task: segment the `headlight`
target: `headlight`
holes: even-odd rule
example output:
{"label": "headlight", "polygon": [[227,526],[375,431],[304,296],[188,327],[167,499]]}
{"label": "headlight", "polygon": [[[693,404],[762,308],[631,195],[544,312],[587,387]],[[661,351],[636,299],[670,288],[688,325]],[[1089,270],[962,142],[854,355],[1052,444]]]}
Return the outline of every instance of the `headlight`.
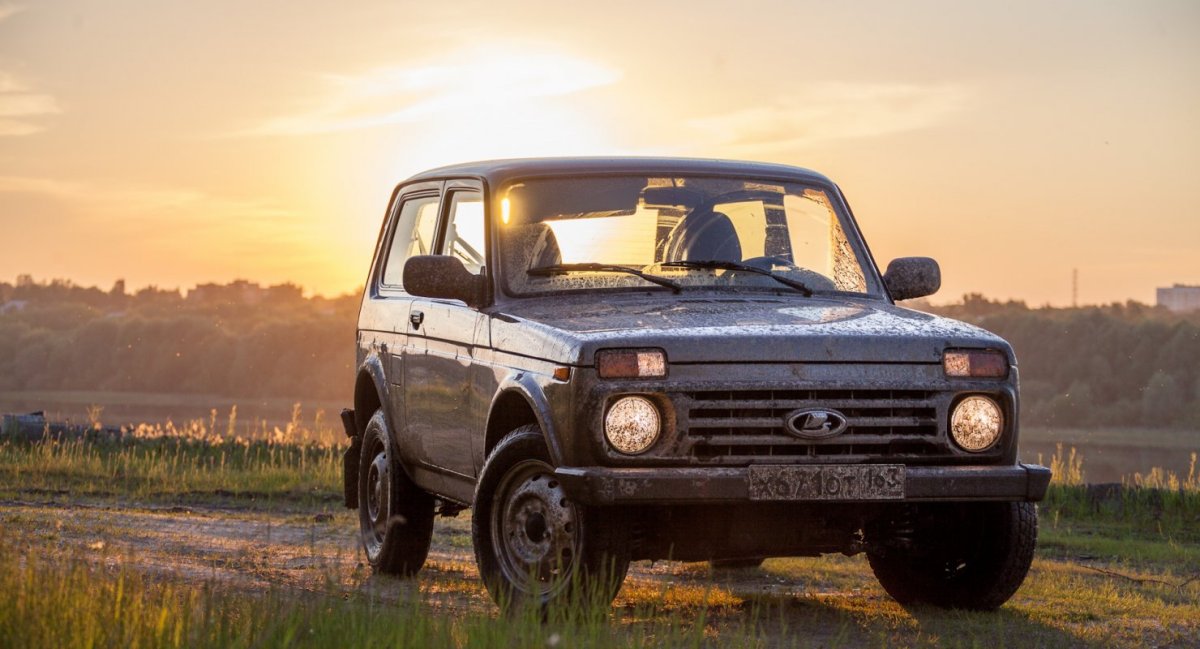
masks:
{"label": "headlight", "polygon": [[966,451],[977,452],[986,450],[996,443],[1003,429],[1003,416],[1000,407],[993,399],[983,396],[968,396],[960,401],[954,409],[951,418],[951,432],[955,442]]}
{"label": "headlight", "polygon": [[649,399],[639,396],[627,396],[617,400],[609,409],[604,422],[605,435],[609,443],[619,452],[630,455],[642,453],[650,448],[658,439],[661,427],[661,417],[658,409]]}

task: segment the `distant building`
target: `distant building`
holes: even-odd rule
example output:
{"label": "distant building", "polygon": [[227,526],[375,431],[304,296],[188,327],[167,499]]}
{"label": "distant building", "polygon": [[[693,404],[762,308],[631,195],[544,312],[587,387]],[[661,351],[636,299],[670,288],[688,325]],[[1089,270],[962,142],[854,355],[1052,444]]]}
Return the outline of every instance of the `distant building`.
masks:
{"label": "distant building", "polygon": [[188,301],[212,304],[248,305],[253,306],[265,303],[277,304],[298,302],[303,300],[302,288],[297,285],[288,283],[266,287],[244,280],[236,280],[224,285],[211,283],[198,285],[189,291],[187,297]]}
{"label": "distant building", "polygon": [[1157,305],[1165,307],[1174,312],[1183,312],[1200,310],[1200,285],[1192,285],[1176,284],[1170,288],[1157,288]]}
{"label": "distant building", "polygon": [[236,280],[225,285],[211,283],[198,285],[188,292],[187,299],[193,302],[256,305],[261,303],[267,294],[267,290],[256,283],[252,283],[245,280]]}

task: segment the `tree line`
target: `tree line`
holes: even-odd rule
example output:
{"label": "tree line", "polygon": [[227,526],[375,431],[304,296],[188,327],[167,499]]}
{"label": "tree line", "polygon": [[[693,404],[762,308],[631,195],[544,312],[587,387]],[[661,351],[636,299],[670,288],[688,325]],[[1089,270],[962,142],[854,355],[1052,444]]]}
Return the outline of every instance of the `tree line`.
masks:
{"label": "tree line", "polygon": [[359,295],[305,298],[300,288],[290,283],[266,288],[247,282],[201,285],[184,296],[180,291],[150,287],[129,294],[121,281],[109,291],[78,286],[61,280],[41,284],[23,277],[14,285],[0,282],[0,390],[89,390],[209,394],[236,397],[274,397],[349,400],[353,385],[355,325],[359,303]]}
{"label": "tree line", "polygon": [[1200,312],[1181,314],[1135,302],[1073,308],[1031,308],[1021,301],[998,302],[970,293],[961,304],[936,307],[916,305],[922,309],[970,322],[1002,336],[1014,346],[1020,372],[1023,423],[1075,427],[1200,427]]}
{"label": "tree line", "polygon": [[[351,400],[355,326],[360,297],[355,293],[332,298],[303,296],[301,288],[291,284],[263,287],[246,281],[201,285],[186,293],[149,287],[130,293],[120,281],[108,291],[64,281],[37,282],[25,275],[14,284],[0,283],[0,390],[84,390],[211,394],[237,398],[279,397],[306,400]],[[973,294],[958,304],[934,307],[920,301],[909,306],[971,322],[1006,338],[1017,351],[1022,389],[1022,421],[1027,424],[1069,426],[1200,427],[1200,313],[1183,315],[1133,302],[1076,308],[1031,308],[1022,302],[998,302]]]}

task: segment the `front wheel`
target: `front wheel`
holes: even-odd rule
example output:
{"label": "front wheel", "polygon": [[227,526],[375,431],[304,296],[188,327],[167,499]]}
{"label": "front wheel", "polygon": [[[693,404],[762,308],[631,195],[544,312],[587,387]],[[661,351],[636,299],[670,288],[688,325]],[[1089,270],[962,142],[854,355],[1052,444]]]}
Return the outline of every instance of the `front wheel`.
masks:
{"label": "front wheel", "polygon": [[416,574],[423,565],[428,555],[433,530],[434,502],[432,496],[412,482],[392,451],[387,424],[382,411],[376,411],[364,430],[358,475],[360,534],[368,561],[374,570],[381,573],[408,576]]}
{"label": "front wheel", "polygon": [[918,530],[912,547],[906,550],[886,549],[867,551],[868,562],[883,588],[901,605],[922,601],[941,607],[974,610],[994,610],[1006,602],[1022,584],[1031,565],[1037,538],[1037,512],[1034,503],[1018,502],[984,503],[945,505],[931,511]]}
{"label": "front wheel", "polygon": [[511,610],[520,605],[532,605],[544,611],[550,606],[576,598],[607,605],[614,599],[628,570],[629,559],[619,535],[624,527],[616,520],[604,520],[600,510],[572,502],[556,477],[541,431],[535,424],[515,429],[494,448],[484,465],[476,491],[471,533],[480,574],[494,600],[503,608]]}

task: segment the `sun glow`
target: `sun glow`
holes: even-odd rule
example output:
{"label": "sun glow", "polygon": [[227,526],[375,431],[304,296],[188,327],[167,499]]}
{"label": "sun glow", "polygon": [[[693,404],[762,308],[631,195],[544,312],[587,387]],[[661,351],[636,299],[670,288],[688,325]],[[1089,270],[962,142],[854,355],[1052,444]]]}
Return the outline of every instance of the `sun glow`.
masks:
{"label": "sun glow", "polygon": [[[297,271],[297,281],[325,288],[334,280],[352,286],[362,273],[362,264],[347,265],[345,261],[374,243],[382,208],[392,188],[411,175],[428,168],[474,160],[514,157],[628,153],[613,146],[614,136],[606,117],[594,109],[592,93],[617,82],[620,76],[615,70],[563,51],[499,45],[477,47],[409,65],[367,68],[365,72],[325,78],[326,96],[316,104],[298,112],[273,118],[243,134],[247,140],[289,141],[315,150],[297,174],[306,178],[300,191],[313,194],[317,202],[310,219],[326,214],[354,214],[353,227],[347,228],[342,220],[329,219],[329,236],[320,240],[324,246],[334,242],[347,252]],[[356,145],[327,148],[334,139],[352,142]]]}
{"label": "sun glow", "polygon": [[[138,12],[116,11],[103,2],[0,0],[0,229],[5,241],[0,280],[25,273],[87,284],[171,287],[244,278],[265,283],[295,282],[324,294],[356,290],[363,281],[388,198],[397,183],[428,168],[480,159],[565,155],[673,155],[799,164],[827,173],[845,187],[880,263],[911,253],[938,257],[947,280],[934,303],[968,293],[1060,304],[1070,295],[1071,268],[1080,267],[1083,302],[1153,298],[1155,284],[1196,281],[1196,170],[1200,122],[1193,117],[1198,44],[1194,3],[1123,3],[1079,10],[1084,19],[1029,21],[993,2],[907,8],[881,1],[870,11],[837,3],[768,3],[735,13],[724,6],[640,3],[635,10],[599,12],[584,4],[447,7],[368,0],[348,11],[333,4],[280,13],[274,3],[239,3],[239,24],[273,29],[232,29],[222,3],[141,2]],[[990,236],[993,263],[982,263],[965,242],[982,230]],[[563,231],[566,247],[587,245],[585,233]],[[1147,227],[1128,228],[1128,214],[1147,214]],[[1081,60],[1106,74],[1077,74]],[[796,67],[812,59],[833,65]],[[511,222],[522,221],[516,198]]]}

